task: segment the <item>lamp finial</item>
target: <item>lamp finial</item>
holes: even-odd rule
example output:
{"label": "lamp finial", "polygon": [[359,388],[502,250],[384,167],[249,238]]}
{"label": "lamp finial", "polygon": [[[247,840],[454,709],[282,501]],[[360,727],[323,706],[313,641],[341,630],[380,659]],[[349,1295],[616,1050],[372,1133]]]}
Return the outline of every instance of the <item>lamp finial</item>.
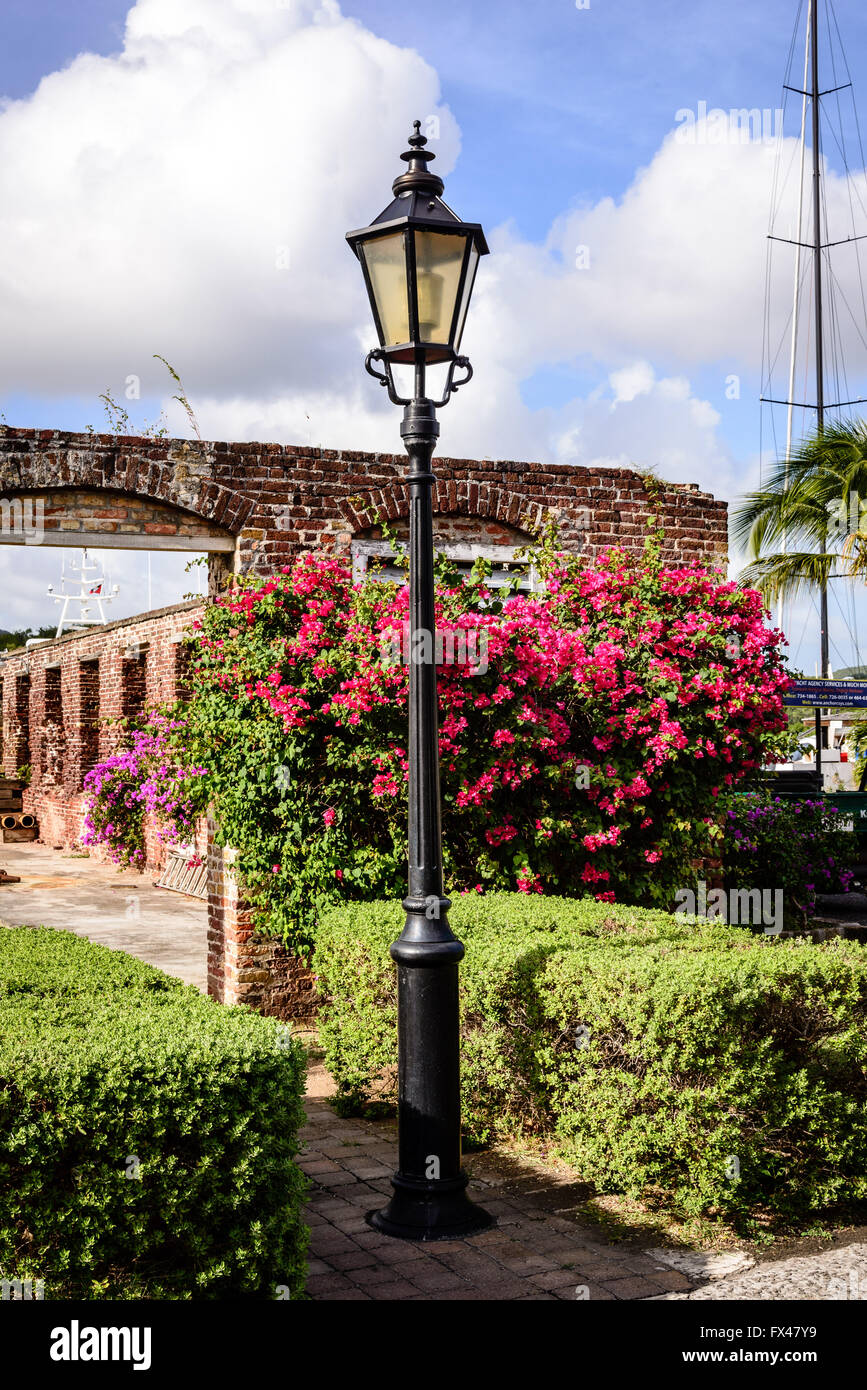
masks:
{"label": "lamp finial", "polygon": [[428,165],[436,156],[434,152],[426,149],[427,139],[421,132],[421,121],[416,119],[413,123],[413,131],[408,140],[410,148],[403,152],[400,157],[408,166],[405,172],[394,179],[393,188],[396,197],[405,192],[418,191],[426,195],[438,196],[442,194],[444,186],[440,177],[429,170]]}

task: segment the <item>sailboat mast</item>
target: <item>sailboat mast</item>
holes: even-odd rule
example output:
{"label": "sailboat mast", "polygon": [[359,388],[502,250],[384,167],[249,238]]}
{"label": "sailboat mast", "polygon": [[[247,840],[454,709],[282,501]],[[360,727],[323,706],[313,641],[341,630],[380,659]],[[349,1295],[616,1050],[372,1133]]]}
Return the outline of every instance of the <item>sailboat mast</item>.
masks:
{"label": "sailboat mast", "polygon": [[[813,191],[814,275],[817,433],[821,435],[824,428],[824,348],[822,272],[821,169],[820,94],[819,81],[818,28],[818,0],[810,0],[812,132]],[[829,647],[827,582],[821,586],[820,610],[821,677],[829,676]]]}
{"label": "sailboat mast", "polygon": [[813,189],[815,325],[816,361],[816,398],[818,431],[822,431],[824,423],[824,346],[822,288],[821,195],[821,139],[820,128],[817,0],[810,0],[811,5],[812,131]]}
{"label": "sailboat mast", "polygon": [[[800,291],[804,212],[804,183],[806,144],[807,86],[809,73],[811,29],[809,19],[806,26],[800,133],[800,168],[798,190],[798,211],[794,274],[792,325],[791,337],[785,463],[785,486],[788,490],[788,468],[792,447],[798,340],[800,320]],[[777,625],[781,630],[785,627],[785,601],[781,593],[778,602]],[[782,537],[782,553],[787,554],[787,535],[784,529]]]}

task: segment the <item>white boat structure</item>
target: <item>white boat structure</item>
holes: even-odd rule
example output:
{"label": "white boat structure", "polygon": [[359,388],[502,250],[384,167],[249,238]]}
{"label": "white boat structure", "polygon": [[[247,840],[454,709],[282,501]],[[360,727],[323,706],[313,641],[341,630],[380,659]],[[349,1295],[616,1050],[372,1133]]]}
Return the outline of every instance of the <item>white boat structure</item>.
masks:
{"label": "white boat structure", "polygon": [[73,557],[63,565],[61,580],[61,591],[57,594],[52,584],[46,592],[55,602],[62,605],[55,638],[59,638],[65,631],[77,631],[96,626],[105,626],[109,621],[104,607],[113,602],[120,590],[117,584],[111,586],[102,566],[98,561],[90,559],[88,552],[85,548],[80,554],[80,558]]}

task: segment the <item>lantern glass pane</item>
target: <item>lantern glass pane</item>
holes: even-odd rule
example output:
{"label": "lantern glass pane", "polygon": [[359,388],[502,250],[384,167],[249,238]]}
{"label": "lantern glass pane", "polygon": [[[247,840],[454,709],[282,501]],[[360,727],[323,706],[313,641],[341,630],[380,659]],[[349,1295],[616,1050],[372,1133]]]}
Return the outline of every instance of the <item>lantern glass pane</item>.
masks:
{"label": "lantern glass pane", "polygon": [[459,350],[479,259],[479,253],[474,243],[470,248],[467,272],[461,299],[456,329],[454,348],[456,352]]}
{"label": "lantern glass pane", "polygon": [[464,236],[416,229],[415,235],[417,284],[420,342],[449,344],[459,286],[466,241]]}
{"label": "lantern glass pane", "polygon": [[382,333],[382,347],[406,343],[410,340],[405,245],[403,232],[372,239],[362,244],[361,249],[372,288]]}

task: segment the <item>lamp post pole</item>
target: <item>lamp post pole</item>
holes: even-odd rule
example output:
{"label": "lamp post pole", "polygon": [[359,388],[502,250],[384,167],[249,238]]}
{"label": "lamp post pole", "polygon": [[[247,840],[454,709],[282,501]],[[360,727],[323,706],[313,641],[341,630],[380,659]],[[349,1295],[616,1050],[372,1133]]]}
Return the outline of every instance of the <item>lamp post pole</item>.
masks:
{"label": "lamp post pole", "polygon": [[[458,967],[465,951],[448,926],[449,900],[443,896],[440,807],[432,506],[433,475],[430,463],[439,432],[434,405],[421,394],[405,407],[400,431],[411,462],[407,478],[410,501],[409,780],[408,893],[402,904],[407,917],[403,933],[390,949],[398,970],[399,1132],[399,1166],[392,1180],[394,1194],[386,1209],[368,1214],[370,1226],[390,1235],[420,1239],[455,1238],[485,1229],[492,1219],[466,1197],[467,1179],[461,1168]],[[423,365],[416,370],[416,387],[425,380]]]}
{"label": "lamp post pole", "polygon": [[[398,1016],[398,1167],[392,1179],[393,1194],[385,1208],[366,1214],[372,1228],[395,1237],[420,1240],[455,1239],[478,1232],[493,1223],[490,1215],[469,1200],[461,1162],[460,1047],[458,969],[465,950],[448,925],[449,900],[444,895],[441,836],[432,492],[435,478],[430,465],[440,431],[435,410],[473,375],[468,361],[458,351],[478,257],[488,251],[480,226],[464,223],[441,201],[442,181],[427,168],[433,157],[417,122],[403,158],[408,167],[393,183],[395,200],[371,226],[347,237],[363,266],[381,346],[367,356],[367,370],[387,388],[390,400],[405,407],[400,432],[408,455],[410,601],[409,605],[408,880],[403,933],[390,949],[397,968]],[[427,398],[426,371],[432,363],[448,363],[444,393],[440,401]],[[413,393],[408,399],[397,394],[393,372],[395,362],[414,369]]]}

